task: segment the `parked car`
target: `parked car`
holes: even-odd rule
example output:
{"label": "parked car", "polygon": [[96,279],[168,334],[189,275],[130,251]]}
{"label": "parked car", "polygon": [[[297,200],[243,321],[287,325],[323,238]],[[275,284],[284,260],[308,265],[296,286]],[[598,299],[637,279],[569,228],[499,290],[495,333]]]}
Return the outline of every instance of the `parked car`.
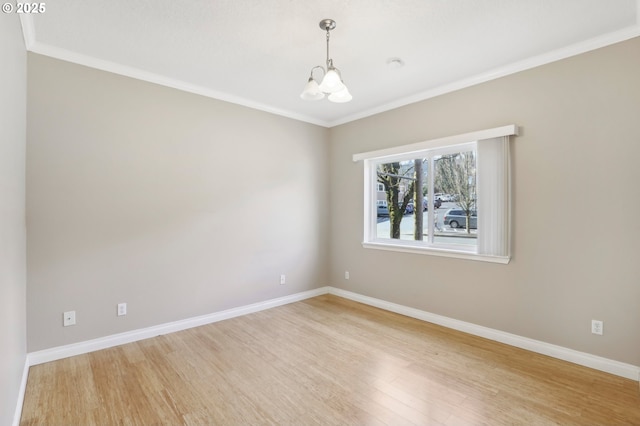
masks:
{"label": "parked car", "polygon": [[387,202],[386,200],[377,200],[377,216],[389,216],[389,212]]}
{"label": "parked car", "polygon": [[[467,217],[465,211],[460,209],[450,209],[445,212],[443,219],[444,225],[448,225],[452,228],[466,228],[467,221]],[[473,229],[477,229],[477,211],[472,209],[471,213],[470,228]]]}
{"label": "parked car", "polygon": [[[408,204],[406,213],[413,213],[414,209],[414,203],[412,199]],[[428,199],[425,197],[423,200],[423,211],[427,211],[428,209]],[[440,208],[442,203],[440,200],[436,199],[434,203],[436,209]]]}
{"label": "parked car", "polygon": [[[389,212],[388,205],[386,200],[377,200],[376,204],[377,206],[377,215],[378,217],[383,216],[389,216]],[[414,206],[412,202],[410,202],[405,209],[404,215],[405,214],[412,214],[414,211]]]}
{"label": "parked car", "polygon": [[405,213],[413,213],[415,209],[414,205],[414,201],[412,200],[410,200],[407,206]]}
{"label": "parked car", "polygon": [[409,202],[406,207],[405,210],[405,214],[412,214],[414,211],[414,206],[413,202]]}

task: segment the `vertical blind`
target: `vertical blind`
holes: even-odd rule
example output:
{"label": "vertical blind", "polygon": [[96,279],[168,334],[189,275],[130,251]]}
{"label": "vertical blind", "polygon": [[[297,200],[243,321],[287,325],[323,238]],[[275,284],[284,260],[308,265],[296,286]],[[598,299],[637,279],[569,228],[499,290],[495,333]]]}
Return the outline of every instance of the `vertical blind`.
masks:
{"label": "vertical blind", "polygon": [[509,193],[510,189],[509,162],[509,135],[477,141],[477,178],[478,240],[478,253],[491,256],[509,256],[509,236],[510,216]]}

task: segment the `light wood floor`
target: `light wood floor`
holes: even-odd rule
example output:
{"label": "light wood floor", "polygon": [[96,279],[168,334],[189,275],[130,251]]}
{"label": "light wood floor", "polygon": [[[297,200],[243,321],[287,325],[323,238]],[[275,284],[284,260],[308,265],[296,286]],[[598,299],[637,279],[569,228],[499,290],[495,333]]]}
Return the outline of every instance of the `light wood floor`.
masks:
{"label": "light wood floor", "polygon": [[31,367],[29,374],[21,425],[178,425],[185,424],[254,425],[258,424],[299,425],[476,425],[527,424],[595,425],[640,424],[640,390],[636,382],[539,355],[328,295],[265,311],[135,343]]}

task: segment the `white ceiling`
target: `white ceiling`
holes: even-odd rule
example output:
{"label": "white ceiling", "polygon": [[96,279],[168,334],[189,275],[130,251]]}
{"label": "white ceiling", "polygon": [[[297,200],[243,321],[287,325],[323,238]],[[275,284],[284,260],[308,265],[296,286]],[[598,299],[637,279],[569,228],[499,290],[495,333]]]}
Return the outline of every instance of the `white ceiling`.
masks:
{"label": "white ceiling", "polygon": [[[30,51],[240,104],[329,127],[634,37],[640,35],[640,0],[326,0],[320,1],[286,0],[56,0],[46,3],[46,13],[21,16],[27,47]],[[351,103],[335,104],[326,100],[307,102],[299,97],[312,67],[325,63],[325,33],[317,25],[324,17],[337,21],[337,28],[331,32],[331,55],[353,97]],[[406,66],[396,69],[386,66],[387,59],[400,57]]]}

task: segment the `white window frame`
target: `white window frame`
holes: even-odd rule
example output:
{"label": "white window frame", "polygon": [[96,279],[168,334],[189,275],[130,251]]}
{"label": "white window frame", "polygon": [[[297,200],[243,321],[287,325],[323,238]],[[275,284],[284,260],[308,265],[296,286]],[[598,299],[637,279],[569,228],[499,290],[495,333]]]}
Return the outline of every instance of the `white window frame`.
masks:
{"label": "white window frame", "polygon": [[[364,233],[362,245],[366,248],[441,256],[506,264],[511,258],[510,247],[511,229],[509,143],[509,136],[517,135],[517,125],[509,125],[502,127],[484,130],[354,155],[353,162],[364,161]],[[498,173],[488,177],[482,182],[479,173],[478,180],[479,192],[482,185],[491,189],[491,195],[485,188],[485,197],[498,207],[491,207],[491,215],[482,215],[482,210],[489,210],[482,203],[483,194],[478,197],[479,222],[485,217],[485,224],[479,223],[478,242],[478,246],[467,246],[451,244],[431,244],[420,241],[401,240],[376,237],[377,215],[376,209],[377,191],[377,164],[431,156],[437,150],[438,155],[446,150],[461,151],[466,149],[473,144],[483,144],[478,153],[478,169],[481,173],[482,167],[499,169]],[[433,209],[429,209],[428,218],[428,234],[433,236]],[[490,235],[482,235],[483,229],[491,229]],[[433,170],[433,159],[430,159],[429,170]],[[492,153],[482,158],[483,151]],[[429,193],[433,195],[433,187],[429,187]],[[489,139],[495,142],[490,144]]]}

